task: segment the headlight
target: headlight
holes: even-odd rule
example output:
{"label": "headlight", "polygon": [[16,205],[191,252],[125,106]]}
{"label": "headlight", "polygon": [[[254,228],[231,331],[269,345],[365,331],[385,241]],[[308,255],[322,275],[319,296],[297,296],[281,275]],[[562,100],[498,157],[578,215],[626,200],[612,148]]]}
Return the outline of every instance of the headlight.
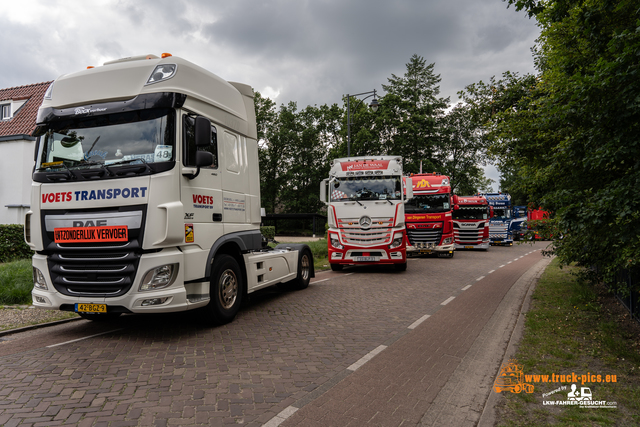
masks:
{"label": "headlight", "polygon": [[452,243],[452,239],[454,239],[452,237],[448,237],[443,240],[443,245],[450,244]]}
{"label": "headlight", "polygon": [[401,245],[403,240],[403,234],[401,233],[394,235],[394,239],[391,244],[389,249],[394,248],[395,248]]}
{"label": "headlight", "polygon": [[43,274],[38,268],[33,267],[33,277],[34,287],[40,289],[44,290],[48,290],[47,284]]}
{"label": "headlight", "polygon": [[171,285],[174,281],[178,270],[178,264],[169,264],[149,270],[145,275],[139,288],[140,291],[145,291],[161,289]]}
{"label": "headlight", "polygon": [[345,246],[341,245],[337,235],[331,234],[330,241],[332,246],[337,249],[343,249],[344,247]]}

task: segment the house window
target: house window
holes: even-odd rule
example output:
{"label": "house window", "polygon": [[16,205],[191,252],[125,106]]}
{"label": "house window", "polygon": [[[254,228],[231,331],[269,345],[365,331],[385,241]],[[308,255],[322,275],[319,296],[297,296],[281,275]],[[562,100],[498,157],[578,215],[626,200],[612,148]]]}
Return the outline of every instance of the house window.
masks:
{"label": "house window", "polygon": [[10,119],[11,117],[11,104],[9,103],[7,104],[1,104],[0,107],[0,120]]}

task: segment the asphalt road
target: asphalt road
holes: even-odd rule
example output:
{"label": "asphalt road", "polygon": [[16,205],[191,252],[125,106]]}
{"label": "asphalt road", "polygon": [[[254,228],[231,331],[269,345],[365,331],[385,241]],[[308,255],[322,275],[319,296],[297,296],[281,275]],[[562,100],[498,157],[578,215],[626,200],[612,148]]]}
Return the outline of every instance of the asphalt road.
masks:
{"label": "asphalt road", "polygon": [[[192,313],[122,317],[110,323],[81,321],[0,337],[0,426],[72,425],[101,426],[151,425],[165,426],[245,424],[249,426],[376,425],[476,425],[485,407],[492,379],[503,357],[527,290],[545,264],[539,251],[547,244],[541,243],[491,248],[487,251],[457,251],[454,258],[412,258],[405,273],[382,267],[345,268],[342,272],[320,272],[305,291],[282,292],[275,287],[252,294],[233,323],[219,327],[203,327]],[[466,392],[455,391],[467,382]],[[472,408],[461,416],[460,407]]]}

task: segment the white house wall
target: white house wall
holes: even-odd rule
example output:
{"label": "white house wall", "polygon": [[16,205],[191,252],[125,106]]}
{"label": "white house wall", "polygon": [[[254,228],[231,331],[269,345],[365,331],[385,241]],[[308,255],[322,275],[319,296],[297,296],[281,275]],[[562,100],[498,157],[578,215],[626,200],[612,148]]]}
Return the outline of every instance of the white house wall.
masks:
{"label": "white house wall", "polygon": [[[28,211],[30,203],[30,192],[31,190],[33,161],[35,141],[25,140],[16,140],[12,141],[0,141],[0,224],[24,224],[24,215]],[[7,205],[15,206],[17,207],[7,207]]]}

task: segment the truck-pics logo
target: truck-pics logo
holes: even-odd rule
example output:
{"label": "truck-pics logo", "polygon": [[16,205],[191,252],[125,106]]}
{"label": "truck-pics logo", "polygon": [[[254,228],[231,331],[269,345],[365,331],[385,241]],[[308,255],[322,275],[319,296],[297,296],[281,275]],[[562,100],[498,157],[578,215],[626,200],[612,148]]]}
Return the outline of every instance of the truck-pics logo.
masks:
{"label": "truck-pics logo", "polygon": [[493,389],[498,393],[504,390],[514,393],[520,393],[524,391],[531,394],[534,390],[534,385],[525,382],[525,377],[522,366],[517,364],[517,361],[512,360],[500,368],[499,374],[494,383]]}
{"label": "truck-pics logo", "polygon": [[133,187],[129,188],[117,188],[94,190],[74,191],[50,193],[42,193],[42,203],[55,203],[77,201],[104,200],[123,198],[133,198],[146,197],[147,187]]}

